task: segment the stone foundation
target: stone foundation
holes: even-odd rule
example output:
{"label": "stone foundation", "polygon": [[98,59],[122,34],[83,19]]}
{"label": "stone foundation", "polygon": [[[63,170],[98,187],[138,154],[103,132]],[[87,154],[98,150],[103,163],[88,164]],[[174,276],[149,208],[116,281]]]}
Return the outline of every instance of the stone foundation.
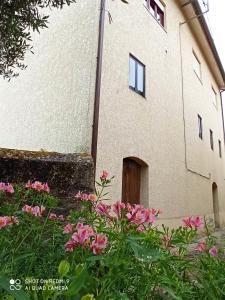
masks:
{"label": "stone foundation", "polygon": [[0,149],[0,181],[12,183],[23,184],[29,180],[33,181],[37,180],[42,182],[46,182],[49,184],[52,194],[56,196],[60,199],[60,206],[64,211],[68,211],[69,209],[77,207],[77,203],[74,198],[74,194],[79,191],[90,193],[94,191],[94,165],[91,156],[87,154],[63,154],[51,152],[39,152],[18,150]]}

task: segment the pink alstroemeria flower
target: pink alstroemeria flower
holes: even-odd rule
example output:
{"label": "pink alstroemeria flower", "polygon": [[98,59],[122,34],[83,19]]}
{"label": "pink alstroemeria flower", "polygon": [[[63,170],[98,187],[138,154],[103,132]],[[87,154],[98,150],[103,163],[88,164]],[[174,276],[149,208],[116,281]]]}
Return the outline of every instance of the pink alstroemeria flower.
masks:
{"label": "pink alstroemeria flower", "polygon": [[72,239],[73,240],[69,240],[66,244],[65,247],[66,251],[71,252],[72,252],[77,245],[77,243]]}
{"label": "pink alstroemeria flower", "polygon": [[9,184],[3,183],[5,182],[0,182],[0,191],[5,191],[3,192],[12,193],[10,194],[14,193],[14,189],[12,185],[8,183]]}
{"label": "pink alstroemeria flower", "polygon": [[25,205],[22,209],[23,212],[29,213],[36,217],[41,217],[45,210],[45,207],[41,206],[42,207],[37,206],[33,207],[28,205]]}
{"label": "pink alstroemeria flower", "polygon": [[17,226],[19,223],[19,219],[16,217],[12,216],[8,217],[10,216],[2,216],[4,217],[0,217],[0,229],[5,227],[8,226],[16,224]]}
{"label": "pink alstroemeria flower", "polygon": [[204,252],[206,249],[206,241],[204,240],[202,241],[200,241],[195,249],[195,251],[202,252]]}
{"label": "pink alstroemeria flower", "polygon": [[204,226],[204,224],[202,220],[199,216],[198,216],[194,218],[193,216],[192,221],[192,225],[197,229],[203,228]]}
{"label": "pink alstroemeria flower", "polygon": [[72,224],[68,223],[64,228],[63,233],[65,234],[69,234],[73,232],[73,228]]}
{"label": "pink alstroemeria flower", "polygon": [[214,245],[209,251],[210,254],[215,257],[218,256],[218,250]]}
{"label": "pink alstroemeria flower", "polygon": [[76,227],[77,231],[77,232],[72,235],[72,239],[77,243],[83,245],[90,241],[89,240],[91,236],[94,236],[94,231],[92,227],[88,225],[83,225],[82,223],[78,223]]}
{"label": "pink alstroemeria flower", "polygon": [[107,179],[109,175],[108,171],[104,170],[103,171],[101,176],[100,177],[101,182],[102,181],[107,180]]}
{"label": "pink alstroemeria flower", "polygon": [[98,214],[108,217],[111,221],[112,217],[110,214],[111,205],[107,205],[103,203],[99,203],[96,207],[95,209],[97,213],[100,213]]}
{"label": "pink alstroemeria flower", "polygon": [[107,236],[106,236],[102,234],[97,234],[91,244],[91,249],[94,254],[98,254],[102,253],[103,250],[107,247],[107,243],[108,241]]}
{"label": "pink alstroemeria flower", "polygon": [[126,206],[125,203],[123,203],[119,201],[118,201],[114,204],[113,204],[112,208],[117,217],[117,219],[121,218],[121,211],[123,208],[124,210]]}
{"label": "pink alstroemeria flower", "polygon": [[45,192],[49,193],[50,191],[50,189],[47,183],[41,183],[40,181],[36,181],[33,183],[29,180],[25,185],[26,188],[35,190],[39,192]]}
{"label": "pink alstroemeria flower", "polygon": [[188,228],[186,227],[192,228],[192,218],[190,217],[186,217],[188,218],[184,218],[182,221],[183,225],[183,227],[185,227]]}

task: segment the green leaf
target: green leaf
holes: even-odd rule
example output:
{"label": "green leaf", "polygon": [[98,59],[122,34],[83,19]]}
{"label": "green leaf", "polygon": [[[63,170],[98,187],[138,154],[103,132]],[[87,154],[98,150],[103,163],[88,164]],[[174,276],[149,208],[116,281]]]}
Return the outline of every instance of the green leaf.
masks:
{"label": "green leaf", "polygon": [[68,273],[70,269],[70,265],[69,262],[65,261],[67,260],[62,260],[59,265],[58,270],[58,274],[59,272],[60,277],[64,277]]}
{"label": "green leaf", "polygon": [[[22,290],[11,290],[13,286],[15,285],[10,285],[10,283],[10,279],[0,276],[0,288],[1,288],[6,291],[11,295],[17,300],[30,300],[30,298],[28,294],[27,294]],[[10,290],[10,286],[11,286],[11,288]]]}
{"label": "green leaf", "polygon": [[76,296],[83,287],[84,286],[85,286],[87,282],[88,274],[86,270],[87,269],[83,269],[74,279],[71,283],[68,290],[65,294],[65,295],[70,296]]}
{"label": "green leaf", "polygon": [[160,256],[161,256],[160,251],[159,249],[155,248],[150,248],[144,245],[139,244],[134,240],[127,238],[129,239],[126,239],[129,245],[133,251],[136,257],[140,258],[146,261],[151,262],[159,260]]}

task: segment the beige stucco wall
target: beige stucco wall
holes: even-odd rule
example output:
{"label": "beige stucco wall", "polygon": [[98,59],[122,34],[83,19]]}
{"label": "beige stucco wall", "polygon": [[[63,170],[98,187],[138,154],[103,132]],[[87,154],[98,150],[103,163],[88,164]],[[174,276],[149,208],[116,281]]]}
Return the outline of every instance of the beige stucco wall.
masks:
{"label": "beige stucco wall", "polygon": [[[181,26],[182,51],[184,72],[184,98],[185,106],[187,165],[193,172],[187,170],[185,166],[185,150],[181,74],[181,66],[179,32],[179,22],[185,20],[175,1],[166,1],[166,31],[161,27],[143,5],[145,1],[133,0],[127,6],[118,1],[107,1],[107,8],[110,12],[113,20],[112,24],[106,21],[105,28],[102,83],[100,113],[97,166],[97,177],[102,169],[108,169],[115,178],[110,189],[113,201],[121,199],[122,173],[122,166],[123,158],[133,156],[140,158],[148,164],[148,177],[148,181],[149,191],[142,192],[144,205],[163,209],[162,221],[171,224],[178,224],[181,218],[188,215],[200,215],[213,216],[212,183],[216,182],[218,186],[221,222],[225,221],[224,160],[225,155],[222,141],[222,149],[223,159],[218,158],[218,139],[223,140],[223,134],[219,94],[217,108],[213,105],[211,88],[212,84],[218,93],[218,87],[196,41],[187,24]],[[146,65],[146,97],[144,98],[128,88],[129,61],[129,52]],[[192,69],[192,48],[196,51],[202,63],[202,85]],[[203,117],[204,134],[203,142],[198,137],[197,113]],[[211,151],[209,141],[209,127],[214,131],[215,151]]]}
{"label": "beige stucco wall", "polygon": [[21,72],[19,77],[9,82],[0,79],[0,118],[1,122],[0,131],[0,147],[33,150],[45,149],[49,151],[68,152],[90,152],[93,111],[95,78],[99,14],[99,0],[78,0],[76,4],[66,7],[62,11],[50,10],[49,29],[44,29],[40,34],[35,34],[33,43],[35,55],[28,54],[25,62],[28,66],[27,70]]}

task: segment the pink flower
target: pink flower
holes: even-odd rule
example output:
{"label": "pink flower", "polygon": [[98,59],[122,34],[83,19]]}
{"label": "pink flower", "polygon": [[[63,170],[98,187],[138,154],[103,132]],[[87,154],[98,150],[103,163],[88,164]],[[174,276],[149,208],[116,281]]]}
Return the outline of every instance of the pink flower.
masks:
{"label": "pink flower", "polygon": [[71,252],[72,252],[77,245],[77,243],[73,240],[69,240],[66,244],[65,246],[66,250],[66,251]]}
{"label": "pink flower", "polygon": [[22,209],[23,212],[32,214],[33,216],[37,217],[41,217],[45,210],[45,207],[41,206],[42,207],[37,206],[33,207],[28,205],[25,205]]}
{"label": "pink flower", "polygon": [[157,217],[153,214],[151,209],[145,208],[141,205],[135,205],[131,210],[130,212],[126,214],[127,219],[132,223],[137,224],[135,225],[140,225],[146,223],[147,223],[151,224],[155,222],[156,218]]}
{"label": "pink flower", "polygon": [[28,205],[25,205],[22,209],[22,211],[28,213],[32,213],[32,207]]}
{"label": "pink flower", "polygon": [[91,244],[91,250],[92,250],[94,254],[98,254],[102,253],[102,251],[106,248],[107,244],[108,241],[107,236],[106,236],[102,234],[97,234]]}
{"label": "pink flower", "polygon": [[107,205],[103,203],[99,203],[96,207],[95,209],[97,213],[99,213],[101,215],[108,217],[110,219],[112,219],[112,216],[110,214],[111,205]]}
{"label": "pink flower", "polygon": [[195,249],[196,251],[200,252],[204,252],[206,249],[206,243],[203,239],[203,241],[200,241]]}
{"label": "pink flower", "polygon": [[12,194],[13,192],[14,194],[14,189],[12,185],[11,184],[7,184],[6,186],[5,184],[5,191]]}
{"label": "pink flower", "polygon": [[121,209],[125,209],[126,205],[125,207],[125,204],[120,202],[121,201],[117,201],[112,207],[113,207],[113,211],[114,211],[118,219],[121,217]]}
{"label": "pink flower", "polygon": [[43,191],[48,192],[46,193],[50,193],[50,189],[47,183],[44,183],[43,186]]}
{"label": "pink flower", "polygon": [[5,182],[0,182],[0,191],[3,191],[9,193],[14,193],[14,189],[12,185],[8,183],[8,184],[3,183]]}
{"label": "pink flower", "polygon": [[0,229],[5,227],[8,226],[15,224],[18,225],[19,223],[19,219],[17,217],[11,216],[12,217],[6,216],[2,216],[4,217],[0,217]]}
{"label": "pink flower", "polygon": [[68,223],[64,228],[63,234],[64,232],[64,234],[68,234],[72,233],[73,229],[73,228],[72,224]]}
{"label": "pink flower", "polygon": [[197,229],[203,228],[204,227],[204,223],[203,222],[199,216],[198,216],[194,218],[192,218],[192,225]]}
{"label": "pink flower", "polygon": [[204,227],[204,223],[203,222],[199,216],[195,217],[190,217],[184,218],[182,221],[183,223],[183,227],[188,227],[190,228],[195,227],[195,229],[199,229],[203,227]]}
{"label": "pink flower", "polygon": [[33,189],[37,191],[41,192],[41,191],[49,193],[50,191],[50,189],[47,183],[41,183],[40,181],[36,181],[33,183],[29,180],[25,185],[25,187],[29,189]]}
{"label": "pink flower", "polygon": [[50,213],[48,218],[51,220],[57,220],[58,219],[56,214],[54,213]]}
{"label": "pink flower", "polygon": [[36,206],[32,208],[32,214],[36,217],[41,217],[42,216],[40,207],[38,206]]}
{"label": "pink flower", "polygon": [[214,245],[209,251],[210,254],[215,257],[218,256],[218,250]]}
{"label": "pink flower", "polygon": [[91,226],[87,225],[83,225],[82,223],[78,223],[76,227],[77,228],[77,232],[72,235],[72,239],[77,243],[83,245],[89,242],[89,238],[92,236],[94,236],[94,232]]}
{"label": "pink flower", "polygon": [[89,194],[83,193],[79,191],[75,196],[75,198],[80,199],[82,201],[89,201],[93,202],[96,201],[96,196],[93,194],[87,195]]}
{"label": "pink flower", "polygon": [[65,219],[63,215],[59,215],[58,218],[59,221],[64,221]]}
{"label": "pink flower", "polygon": [[5,191],[5,183],[4,182],[0,182],[0,191]]}
{"label": "pink flower", "polygon": [[8,224],[8,217],[2,216],[4,217],[0,217],[0,229],[6,227]]}
{"label": "pink flower", "polygon": [[104,170],[103,171],[101,176],[100,177],[101,182],[102,181],[107,180],[107,179],[109,175],[108,171]]}
{"label": "pink flower", "polygon": [[43,187],[42,183],[38,181],[36,181],[32,184],[32,188],[38,191],[43,191],[44,188]]}
{"label": "pink flower", "polygon": [[190,217],[186,217],[188,218],[184,218],[182,221],[183,225],[183,227],[188,227],[192,228],[192,218]]}
{"label": "pink flower", "polygon": [[33,185],[31,181],[29,180],[25,185],[26,188],[28,188],[32,189],[33,187]]}

